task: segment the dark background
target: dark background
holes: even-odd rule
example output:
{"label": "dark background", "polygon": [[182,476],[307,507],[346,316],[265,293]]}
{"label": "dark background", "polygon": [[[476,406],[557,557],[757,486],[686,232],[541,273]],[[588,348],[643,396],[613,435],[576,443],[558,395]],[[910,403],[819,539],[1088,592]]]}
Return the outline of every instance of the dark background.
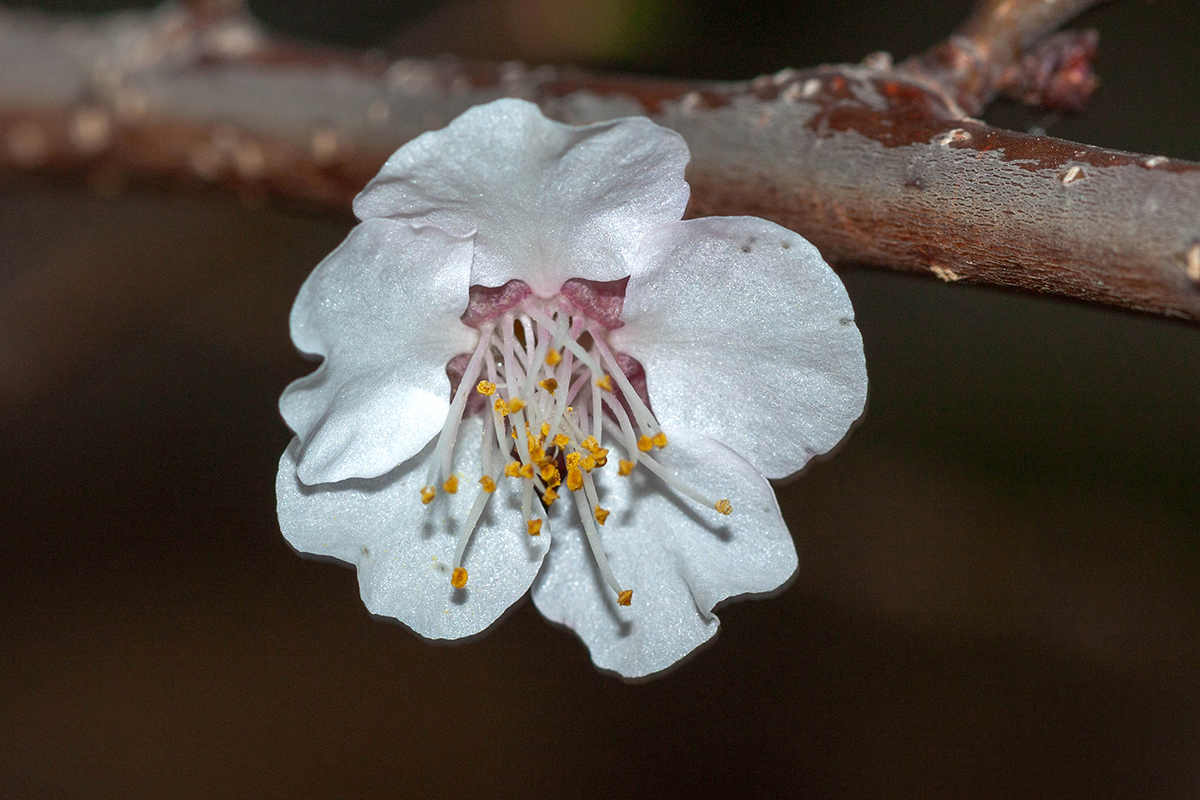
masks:
{"label": "dark background", "polygon": [[[272,492],[277,459],[290,437],[274,405],[284,385],[310,369],[287,341],[287,310],[304,276],[347,233],[348,225],[240,206],[234,199],[134,193],[106,197],[26,181],[0,186],[0,515],[6,568],[0,586],[0,797],[648,796],[1193,797],[1200,788],[1200,512],[1200,329],[1150,318],[876,272],[846,271],[872,376],[868,415],[839,453],[778,493],[802,556],[798,580],[778,599],[726,607],[718,642],[669,677],[632,686],[594,670],[581,643],[523,604],[484,639],[462,646],[432,646],[364,611],[352,571],[297,558],[278,534]],[[304,2],[250,4],[276,29],[328,42],[535,59],[544,57],[673,75],[734,78],[889,49],[900,57],[925,49],[965,15],[969,2],[606,2],[560,7],[548,0],[447,7],[447,3]],[[1118,0],[1082,20],[1101,29],[1101,88],[1087,114],[1065,119],[999,104],[988,120],[1103,145],[1200,160],[1197,11],[1192,0]],[[601,43],[576,36],[589,7],[620,19]],[[40,8],[100,10],[117,4],[42,2]],[[495,21],[516,8],[537,19],[506,28]]]}

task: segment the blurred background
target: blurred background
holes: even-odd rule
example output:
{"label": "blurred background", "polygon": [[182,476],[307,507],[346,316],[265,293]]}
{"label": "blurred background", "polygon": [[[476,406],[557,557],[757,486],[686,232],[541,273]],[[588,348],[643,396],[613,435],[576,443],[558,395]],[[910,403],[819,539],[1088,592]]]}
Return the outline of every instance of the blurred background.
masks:
{"label": "blurred background", "polygon": [[[838,454],[778,491],[802,557],[799,577],[778,599],[727,606],[717,642],[668,677],[635,686],[596,672],[582,644],[523,604],[485,638],[463,646],[432,646],[364,611],[351,570],[297,558],[277,532],[273,488],[277,459],[290,437],[275,408],[282,387],[311,369],[288,342],[287,311],[304,276],[347,232],[350,224],[243,206],[231,197],[139,193],[105,194],[11,178],[0,189],[0,515],[6,567],[0,590],[0,789],[3,797],[424,797],[431,796],[1194,797],[1200,788],[1200,329],[1151,318],[877,272],[845,270],[872,376],[868,414]],[[899,58],[924,50],[964,18],[971,3],[867,0],[466,0],[264,0],[250,5],[273,30],[332,44],[559,62],[674,76],[737,78],[889,50]],[[1087,114],[1063,118],[1003,103],[988,111],[989,122],[1112,147],[1200,160],[1200,14],[1192,0],[1117,0],[1078,20],[1101,30],[1100,87]],[[62,1],[8,5],[95,13],[136,4]]]}

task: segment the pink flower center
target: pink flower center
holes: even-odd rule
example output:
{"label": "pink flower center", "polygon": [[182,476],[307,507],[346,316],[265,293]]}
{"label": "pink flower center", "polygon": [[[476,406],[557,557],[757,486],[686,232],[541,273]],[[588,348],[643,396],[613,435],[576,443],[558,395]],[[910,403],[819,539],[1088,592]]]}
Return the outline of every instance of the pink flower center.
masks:
{"label": "pink flower center", "polygon": [[728,499],[714,502],[677,479],[653,457],[653,451],[667,446],[668,438],[649,407],[643,368],[636,360],[612,350],[606,341],[610,332],[619,327],[627,280],[601,283],[577,279],[566,282],[554,298],[537,298],[525,284],[517,280],[497,288],[473,287],[464,322],[480,331],[480,341],[473,353],[455,357],[446,369],[458,384],[421,493],[423,503],[432,504],[439,491],[458,493],[460,476],[453,471],[452,454],[463,414],[481,414],[484,422],[478,495],[459,533],[450,582],[459,590],[468,582],[462,558],[472,533],[500,479],[518,479],[522,486],[522,511],[528,535],[541,535],[542,519],[534,513],[535,492],[540,506],[547,509],[566,491],[572,497],[600,571],[622,605],[630,605],[633,591],[623,588],[610,568],[598,534],[611,512],[602,507],[592,472],[609,464],[609,448],[604,446],[606,429],[622,446],[629,459],[619,459],[616,468],[619,476],[628,476],[640,463],[682,494],[725,515],[732,512]]}

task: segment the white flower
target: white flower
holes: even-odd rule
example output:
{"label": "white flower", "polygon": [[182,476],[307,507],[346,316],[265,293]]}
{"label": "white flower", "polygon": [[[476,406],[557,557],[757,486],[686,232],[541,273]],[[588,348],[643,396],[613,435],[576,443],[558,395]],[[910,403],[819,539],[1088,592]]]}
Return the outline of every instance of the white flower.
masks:
{"label": "white flower", "polygon": [[471,109],[441,131],[425,134],[398,150],[353,204],[362,222],[314,272],[299,292],[291,317],[292,338],[299,350],[325,358],[316,372],[290,385],[281,399],[282,414],[296,436],[281,460],[277,486],[280,527],[295,549],[356,564],[363,601],[372,612],[399,620],[425,638],[459,638],[483,631],[530,588],[540,613],[575,630],[598,666],[632,678],[664,670],[715,635],[714,606],[728,598],[772,591],[786,582],[796,569],[796,552],[767,480],[787,477],[839,441],[864,408],[866,377],[861,341],[845,289],[814,248],[795,233],[755,217],[680,220],[687,201],[687,148],[680,136],[639,117],[576,128],[548,121],[529,102],[502,100]]}

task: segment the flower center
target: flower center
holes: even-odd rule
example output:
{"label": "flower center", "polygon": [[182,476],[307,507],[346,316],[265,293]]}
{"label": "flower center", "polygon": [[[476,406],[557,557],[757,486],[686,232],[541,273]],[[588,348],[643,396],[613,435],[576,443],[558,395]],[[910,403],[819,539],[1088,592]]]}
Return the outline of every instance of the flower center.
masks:
{"label": "flower center", "polygon": [[[480,329],[480,341],[473,353],[452,360],[449,371],[462,373],[435,449],[421,500],[431,505],[440,490],[451,495],[459,491],[459,475],[453,471],[452,456],[460,423],[466,413],[478,412],[484,419],[479,490],[458,535],[451,574],[452,587],[463,589],[469,577],[462,560],[469,540],[499,480],[521,481],[523,517],[528,535],[541,535],[542,520],[534,515],[534,495],[546,510],[566,491],[572,498],[599,570],[622,606],[631,604],[632,589],[623,588],[609,565],[598,533],[611,513],[602,505],[592,472],[610,466],[609,449],[604,446],[606,431],[622,444],[629,458],[617,460],[617,475],[627,477],[641,464],[677,491],[725,515],[733,512],[729,499],[712,500],[675,477],[652,454],[668,445],[668,437],[633,382],[640,381],[640,364],[614,352],[606,343],[608,332],[617,326],[625,281],[610,285],[571,281],[575,288],[547,301],[534,296],[518,281],[496,290],[474,290],[464,321]],[[612,302],[613,286],[620,295]]]}

